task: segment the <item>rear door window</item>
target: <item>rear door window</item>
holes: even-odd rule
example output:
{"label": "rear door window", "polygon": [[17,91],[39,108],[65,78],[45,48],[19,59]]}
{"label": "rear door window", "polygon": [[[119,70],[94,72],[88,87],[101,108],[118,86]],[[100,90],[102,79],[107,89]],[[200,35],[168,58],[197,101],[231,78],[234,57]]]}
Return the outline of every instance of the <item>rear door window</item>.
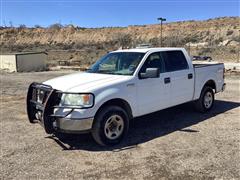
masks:
{"label": "rear door window", "polygon": [[166,69],[167,72],[174,71],[184,70],[189,68],[188,65],[187,61],[182,51],[163,51],[165,52],[161,52],[161,56],[165,63]]}

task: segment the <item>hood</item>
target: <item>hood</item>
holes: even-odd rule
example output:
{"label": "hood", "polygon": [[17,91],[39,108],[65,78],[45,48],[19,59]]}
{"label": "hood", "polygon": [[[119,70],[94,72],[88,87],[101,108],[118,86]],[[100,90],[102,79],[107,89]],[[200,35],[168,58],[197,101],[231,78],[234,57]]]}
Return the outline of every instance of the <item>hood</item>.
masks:
{"label": "hood", "polygon": [[61,91],[68,92],[74,92],[77,90],[78,92],[82,91],[83,92],[86,90],[90,90],[95,88],[98,86],[103,86],[110,85],[119,81],[125,80],[129,78],[129,76],[118,75],[102,74],[91,73],[79,72],[80,73],[76,73],[58,77],[47,81],[43,82],[43,84],[49,85],[53,88]]}

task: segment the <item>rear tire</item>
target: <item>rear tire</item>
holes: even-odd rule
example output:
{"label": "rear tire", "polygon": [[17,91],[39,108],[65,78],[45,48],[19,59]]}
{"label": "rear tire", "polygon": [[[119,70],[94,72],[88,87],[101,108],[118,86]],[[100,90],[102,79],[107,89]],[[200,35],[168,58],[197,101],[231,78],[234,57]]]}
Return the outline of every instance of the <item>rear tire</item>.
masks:
{"label": "rear tire", "polygon": [[195,106],[196,110],[203,113],[209,111],[213,107],[214,103],[214,92],[212,88],[207,86],[205,86],[202,90],[200,97],[195,103]]}
{"label": "rear tire", "polygon": [[116,106],[106,106],[97,114],[94,120],[92,131],[92,135],[95,141],[99,144],[103,146],[112,145],[118,144],[123,138],[127,134],[129,126],[129,117],[125,110],[120,107]]}

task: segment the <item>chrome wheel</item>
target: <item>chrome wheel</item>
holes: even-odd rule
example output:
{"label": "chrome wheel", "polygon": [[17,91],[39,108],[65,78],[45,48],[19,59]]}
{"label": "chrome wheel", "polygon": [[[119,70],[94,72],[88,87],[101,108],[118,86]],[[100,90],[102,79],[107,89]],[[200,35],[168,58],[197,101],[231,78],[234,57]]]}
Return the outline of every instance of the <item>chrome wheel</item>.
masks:
{"label": "chrome wheel", "polygon": [[205,96],[204,97],[204,104],[205,108],[209,109],[212,105],[213,101],[213,96],[211,92],[206,92]]}
{"label": "chrome wheel", "polygon": [[118,138],[122,135],[124,128],[124,121],[122,117],[118,115],[114,115],[110,116],[107,120],[105,124],[104,129],[105,136],[109,139],[113,140]]}

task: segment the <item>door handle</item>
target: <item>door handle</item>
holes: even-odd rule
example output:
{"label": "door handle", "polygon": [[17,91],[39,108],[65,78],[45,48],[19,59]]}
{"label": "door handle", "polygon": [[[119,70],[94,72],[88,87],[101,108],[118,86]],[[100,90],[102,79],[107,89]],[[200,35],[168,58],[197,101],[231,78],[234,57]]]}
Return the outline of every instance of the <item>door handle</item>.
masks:
{"label": "door handle", "polygon": [[193,78],[193,74],[191,73],[189,74],[188,75],[188,79],[192,79]]}
{"label": "door handle", "polygon": [[126,85],[127,87],[134,86],[135,86],[135,83],[130,83]]}
{"label": "door handle", "polygon": [[164,83],[167,84],[171,82],[171,80],[169,76],[168,78],[164,78]]}

